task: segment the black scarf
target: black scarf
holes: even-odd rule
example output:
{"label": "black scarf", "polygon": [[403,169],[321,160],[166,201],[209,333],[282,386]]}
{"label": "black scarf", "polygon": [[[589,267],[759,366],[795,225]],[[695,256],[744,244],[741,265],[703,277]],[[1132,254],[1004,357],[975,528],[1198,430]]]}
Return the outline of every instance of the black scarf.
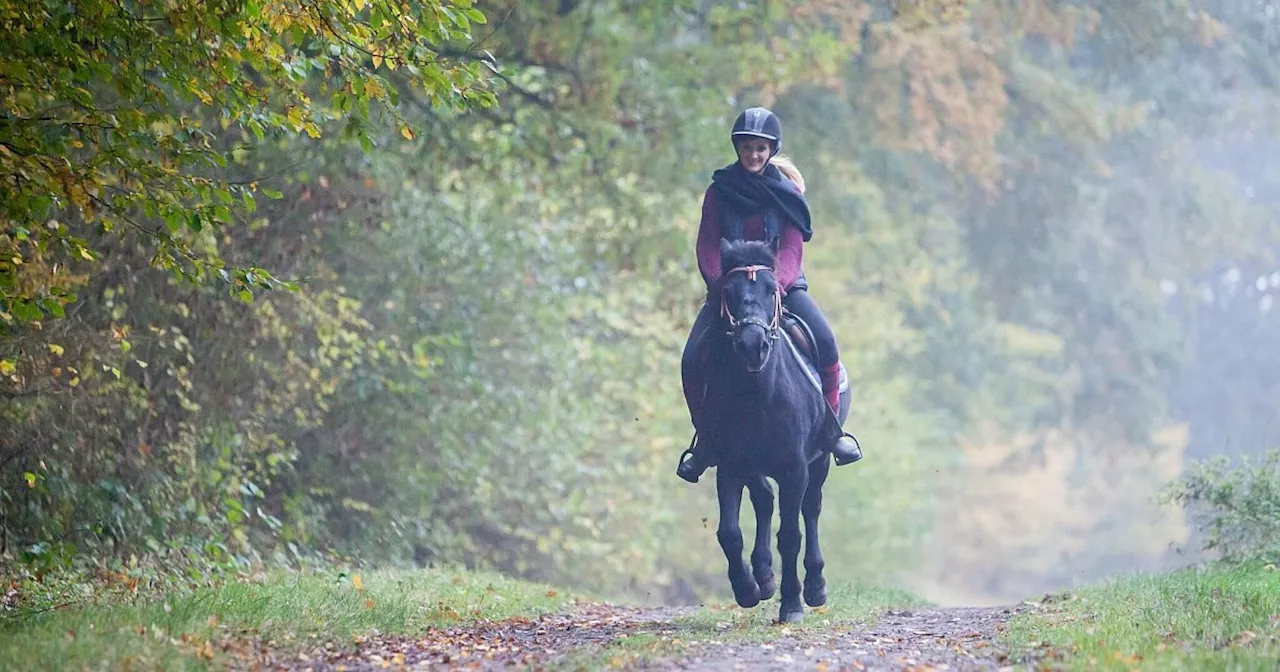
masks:
{"label": "black scarf", "polygon": [[738,161],[713,172],[712,186],[715,190],[716,202],[720,215],[721,234],[731,240],[741,239],[743,223],[755,214],[764,212],[765,237],[772,244],[781,233],[781,223],[791,224],[801,231],[804,241],[808,242],[812,236],[811,215],[807,201],[774,164],[768,163],[760,174],[751,174]]}

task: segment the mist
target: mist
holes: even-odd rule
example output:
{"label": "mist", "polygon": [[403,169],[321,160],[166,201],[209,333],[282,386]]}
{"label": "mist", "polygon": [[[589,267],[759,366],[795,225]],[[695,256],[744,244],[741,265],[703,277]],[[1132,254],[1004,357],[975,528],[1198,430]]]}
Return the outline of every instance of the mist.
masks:
{"label": "mist", "polygon": [[[7,319],[0,327],[0,555],[52,567],[71,558],[147,558],[237,568],[341,559],[381,566],[467,566],[656,603],[693,604],[724,595],[713,486],[680,482],[673,470],[692,434],[679,383],[683,342],[705,295],[692,248],[711,171],[734,160],[728,129],[742,107],[765,104],[783,119],[785,152],[803,172],[816,227],[803,259],[812,294],[832,322],[854,392],[848,428],[863,442],[864,461],[832,471],[822,523],[831,579],[905,586],[940,604],[1002,604],[1123,574],[1191,565],[1206,558],[1191,514],[1166,500],[1167,487],[1203,460],[1256,456],[1277,446],[1280,163],[1280,5],[1269,2],[975,0],[971,2],[593,3],[480,3],[472,56],[426,90],[404,70],[383,72],[359,89],[386,95],[387,105],[348,123],[350,82],[326,70],[298,87],[342,112],[303,131],[286,117],[264,140],[221,110],[174,98],[170,126],[191,123],[220,158],[186,170],[234,189],[268,187],[279,198],[216,199],[226,222],[164,216],[173,199],[89,213],[65,195],[36,194],[9,210],[0,249],[20,261],[0,267]],[[100,105],[114,110],[123,94],[103,86]]]}

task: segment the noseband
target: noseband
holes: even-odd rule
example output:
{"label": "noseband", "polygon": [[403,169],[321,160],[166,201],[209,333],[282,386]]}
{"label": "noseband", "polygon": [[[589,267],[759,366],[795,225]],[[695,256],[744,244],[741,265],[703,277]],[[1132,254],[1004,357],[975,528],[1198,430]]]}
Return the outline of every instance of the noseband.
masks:
{"label": "noseband", "polygon": [[[775,341],[779,336],[779,327],[782,310],[782,297],[780,288],[775,288],[774,297],[774,311],[771,321],[767,323],[757,317],[749,317],[739,320],[735,317],[729,309],[722,292],[721,299],[721,317],[727,319],[731,330],[726,334],[731,336],[737,333],[741,327],[751,324],[757,325],[764,328],[769,338]],[[751,265],[732,268],[725,273],[725,277],[735,273],[743,273],[747,275],[750,281],[755,282],[758,271],[767,271],[771,273],[775,273],[774,269],[768,266],[760,265]]]}

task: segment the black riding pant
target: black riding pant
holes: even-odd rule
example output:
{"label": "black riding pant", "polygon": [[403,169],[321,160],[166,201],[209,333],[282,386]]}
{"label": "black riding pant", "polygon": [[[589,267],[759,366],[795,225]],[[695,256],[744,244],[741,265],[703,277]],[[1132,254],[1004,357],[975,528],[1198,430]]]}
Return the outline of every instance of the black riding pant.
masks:
{"label": "black riding pant", "polygon": [[805,322],[813,333],[817,348],[820,369],[826,369],[836,364],[840,360],[834,333],[824,314],[807,291],[794,289],[783,298],[783,303],[786,308]]}
{"label": "black riding pant", "polygon": [[719,320],[719,305],[714,305],[709,296],[702,306],[693,324],[682,355],[682,384],[691,419],[696,428],[699,422],[698,413],[701,404],[705,380],[705,346]]}

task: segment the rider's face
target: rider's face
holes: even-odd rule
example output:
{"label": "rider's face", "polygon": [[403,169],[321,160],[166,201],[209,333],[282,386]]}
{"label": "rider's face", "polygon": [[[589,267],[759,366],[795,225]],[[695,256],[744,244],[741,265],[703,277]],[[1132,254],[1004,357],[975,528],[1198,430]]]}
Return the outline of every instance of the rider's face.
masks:
{"label": "rider's face", "polygon": [[772,153],[772,142],[762,138],[745,138],[735,143],[740,162],[749,173],[758,173],[763,170]]}

